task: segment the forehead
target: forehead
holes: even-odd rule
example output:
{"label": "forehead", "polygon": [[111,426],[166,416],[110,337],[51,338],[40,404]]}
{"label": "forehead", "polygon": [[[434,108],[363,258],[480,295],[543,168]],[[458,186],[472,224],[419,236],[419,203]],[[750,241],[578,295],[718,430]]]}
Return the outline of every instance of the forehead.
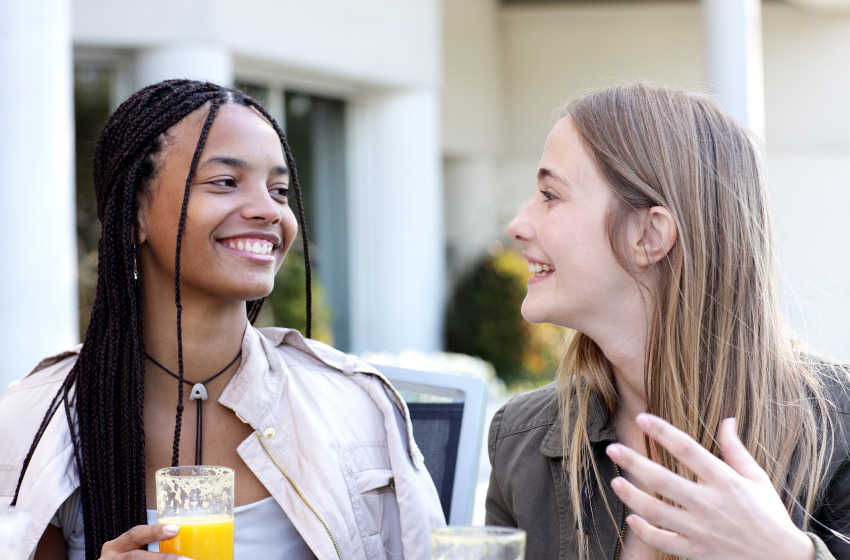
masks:
{"label": "forehead", "polygon": [[545,168],[584,167],[588,164],[592,164],[592,159],[581,137],[569,116],[565,116],[554,125],[547,138],[541,160],[540,167]]}
{"label": "forehead", "polygon": [[[208,132],[201,157],[212,151],[226,151],[234,155],[238,153],[262,153],[267,157],[283,156],[280,139],[271,124],[256,109],[238,104],[228,103],[220,106]],[[166,145],[169,152],[189,152],[194,153],[209,111],[209,106],[204,106],[189,114],[170,129],[166,135]]]}

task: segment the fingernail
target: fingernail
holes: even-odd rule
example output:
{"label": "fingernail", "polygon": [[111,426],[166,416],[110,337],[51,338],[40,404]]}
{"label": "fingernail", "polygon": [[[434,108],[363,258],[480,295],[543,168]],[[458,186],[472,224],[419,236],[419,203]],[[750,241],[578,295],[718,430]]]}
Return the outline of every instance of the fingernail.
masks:
{"label": "fingernail", "polygon": [[164,533],[171,535],[176,535],[179,531],[179,525],[171,524],[166,524],[168,525],[163,525],[162,529]]}
{"label": "fingernail", "polygon": [[650,422],[650,416],[645,413],[639,413],[636,418],[636,422],[641,429],[645,429],[649,426]]}
{"label": "fingernail", "polygon": [[614,491],[617,492],[621,489],[622,485],[622,479],[619,477],[615,477],[611,482],[611,486]]}
{"label": "fingernail", "polygon": [[620,451],[616,444],[611,444],[606,447],[606,452],[609,457],[614,461],[618,460],[620,456]]}

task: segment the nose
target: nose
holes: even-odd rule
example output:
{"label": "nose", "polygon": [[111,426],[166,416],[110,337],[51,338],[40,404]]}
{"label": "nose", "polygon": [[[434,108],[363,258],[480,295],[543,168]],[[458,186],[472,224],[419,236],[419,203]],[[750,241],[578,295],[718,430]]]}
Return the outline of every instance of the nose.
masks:
{"label": "nose", "polygon": [[532,201],[528,201],[510,223],[507,229],[507,232],[510,238],[520,243],[524,244],[534,237],[534,229],[529,218],[529,206]]}
{"label": "nose", "polygon": [[280,223],[282,214],[282,204],[274,199],[264,183],[258,183],[245,190],[246,195],[242,210],[242,214],[245,219],[260,221],[272,224]]}

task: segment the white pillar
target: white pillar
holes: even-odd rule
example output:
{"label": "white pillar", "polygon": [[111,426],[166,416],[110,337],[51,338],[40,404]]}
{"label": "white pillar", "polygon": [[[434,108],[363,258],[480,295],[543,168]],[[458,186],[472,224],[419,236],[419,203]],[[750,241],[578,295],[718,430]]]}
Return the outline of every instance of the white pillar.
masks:
{"label": "white pillar", "polygon": [[498,204],[501,200],[495,193],[500,178],[496,169],[495,158],[488,155],[447,158],[444,162],[444,206],[445,226],[449,265],[452,276],[465,270],[483,256],[491,243],[507,238],[503,228],[504,224],[499,223]]}
{"label": "white pillar", "polygon": [[439,139],[439,97],[436,91],[421,90],[373,94],[354,100],[349,104],[349,166],[351,170],[349,220],[352,234],[350,241],[352,333],[351,347],[354,352],[373,351],[398,352],[405,349],[432,351],[442,348],[442,324],[445,279],[440,148]]}
{"label": "white pillar", "polygon": [[70,0],[44,0],[37,2],[0,1],[0,65],[5,83],[0,89],[0,168],[3,174],[3,184],[0,188],[0,208],[3,214],[0,222],[0,320],[0,394],[12,380],[23,378],[43,357],[68,348],[79,341],[73,160],[72,55]]}
{"label": "white pillar", "polygon": [[708,77],[715,94],[722,105],[733,117],[760,137],[764,139],[764,86],[760,0],[702,0],[702,7],[704,23],[704,37]]}
{"label": "white pillar", "polygon": [[209,81],[220,85],[231,86],[234,80],[234,75],[232,53],[225,46],[207,42],[201,43],[188,43],[172,44],[138,51],[133,59],[131,84],[134,89],[129,94],[147,85],[171,78],[185,78]]}

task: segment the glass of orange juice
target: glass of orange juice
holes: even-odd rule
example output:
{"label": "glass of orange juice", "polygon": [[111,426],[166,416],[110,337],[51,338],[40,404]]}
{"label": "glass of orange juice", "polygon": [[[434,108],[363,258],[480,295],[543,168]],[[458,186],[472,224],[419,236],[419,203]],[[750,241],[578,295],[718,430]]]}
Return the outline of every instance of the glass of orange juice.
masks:
{"label": "glass of orange juice", "polygon": [[160,552],[171,552],[197,560],[233,560],[233,543],[234,471],[228,467],[210,466],[180,466],[161,469],[155,473],[158,523],[180,525],[177,537],[159,543]]}

